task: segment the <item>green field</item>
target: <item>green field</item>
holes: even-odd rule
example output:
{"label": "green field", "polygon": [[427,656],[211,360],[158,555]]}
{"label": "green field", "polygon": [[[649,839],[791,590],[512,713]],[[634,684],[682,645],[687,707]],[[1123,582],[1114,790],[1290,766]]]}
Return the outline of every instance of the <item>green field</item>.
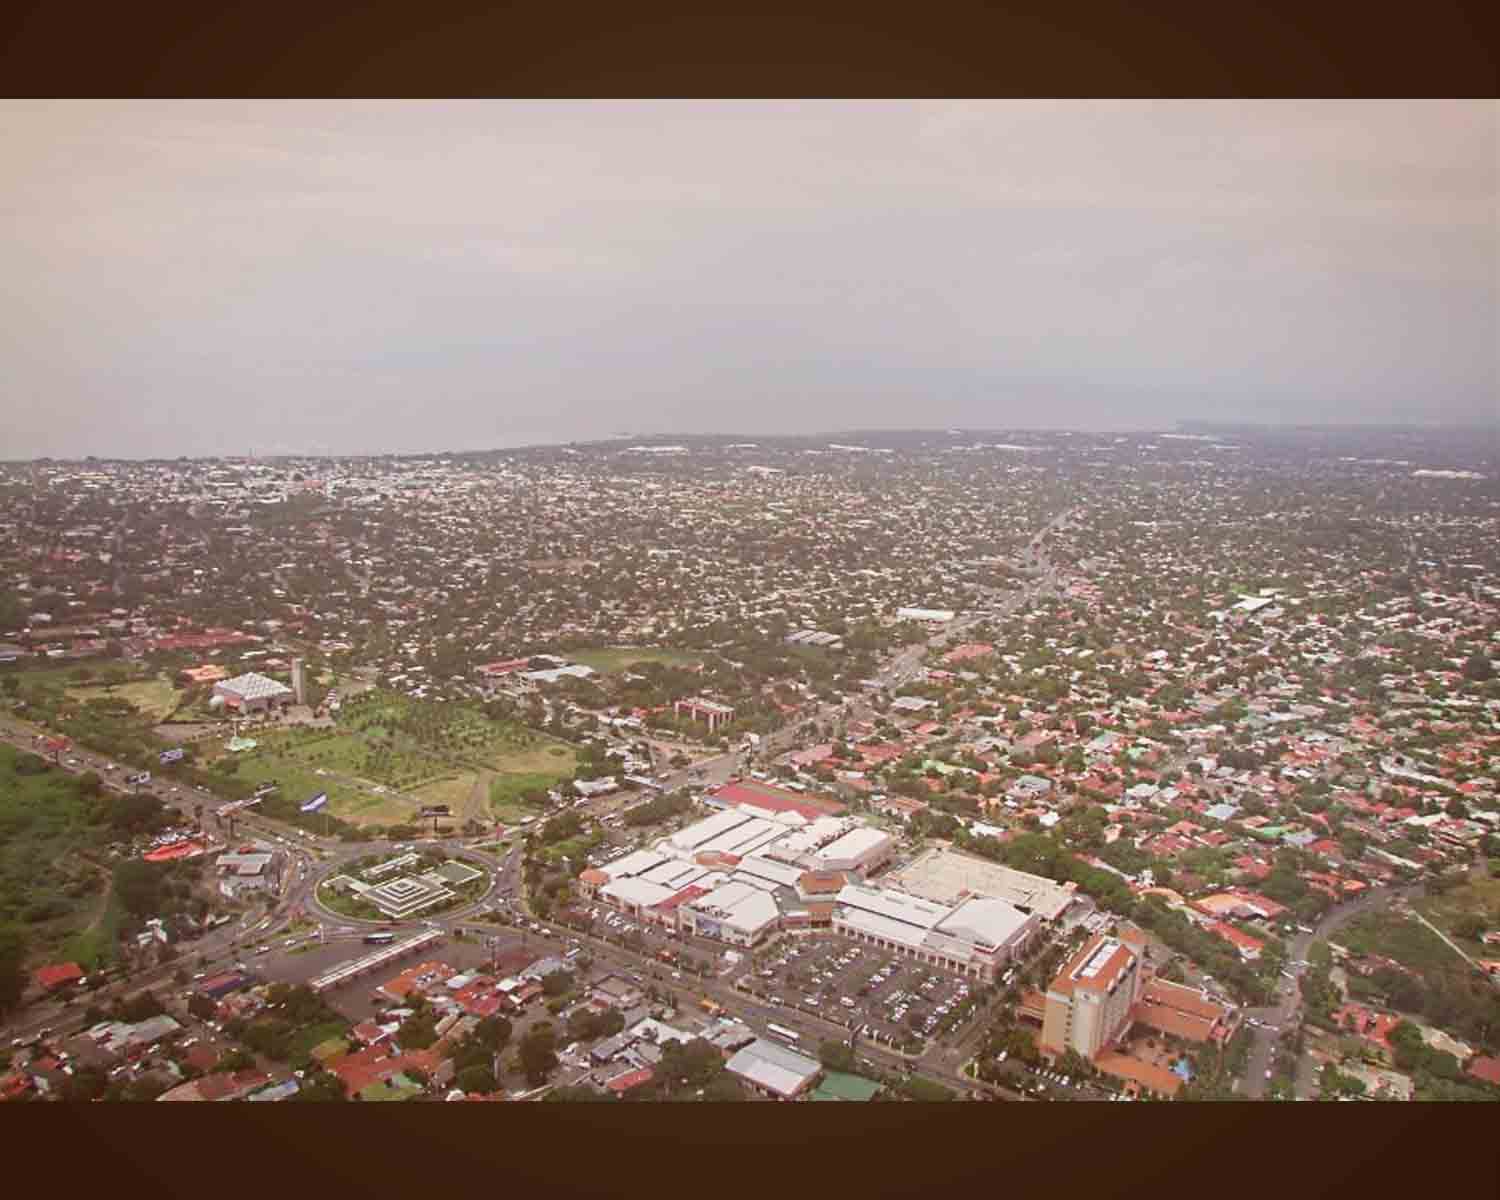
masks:
{"label": "green field", "polygon": [[491,812],[499,819],[515,821],[526,815],[536,814],[521,798],[527,793],[548,790],[562,780],[571,778],[573,768],[571,758],[553,771],[515,771],[498,773],[490,782],[489,791]]}
{"label": "green field", "polygon": [[702,654],[655,647],[632,648],[626,647],[600,647],[569,652],[568,657],[603,674],[619,673],[636,663],[658,663],[669,666],[692,666],[702,661]]}
{"label": "green field", "polygon": [[1444,971],[1462,965],[1462,960],[1433,932],[1415,920],[1388,913],[1368,913],[1357,918],[1333,940],[1358,954],[1377,954],[1391,959],[1419,973]]}
{"label": "green field", "polygon": [[1500,878],[1491,877],[1476,882],[1472,881],[1452,888],[1441,895],[1424,897],[1415,902],[1415,906],[1425,917],[1473,955],[1487,958],[1494,957],[1494,947],[1487,947],[1463,928],[1466,923],[1471,924],[1477,919],[1482,922],[1485,930],[1500,928]]}
{"label": "green field", "polygon": [[122,699],[130,703],[140,712],[155,722],[170,716],[177,709],[183,694],[166,680],[159,677],[111,686],[90,685],[70,687],[67,692],[69,696],[82,702],[103,697]]}
{"label": "green field", "polygon": [[[284,794],[300,802],[326,790],[332,815],[360,824],[395,823],[411,818],[419,804],[447,804],[456,817],[484,817],[484,789],[476,786],[481,774],[496,770],[517,792],[544,780],[543,787],[573,775],[575,751],[514,723],[491,721],[482,712],[464,705],[426,703],[375,690],[348,704],[334,730],[279,730],[262,736],[256,750],[239,757],[234,776],[256,783],[276,780]],[[377,785],[406,796],[376,792]]]}
{"label": "green field", "polygon": [[472,817],[478,819],[485,817],[482,806],[476,807],[474,801],[479,774],[475,772],[464,772],[449,778],[440,780],[417,789],[413,794],[425,805],[447,805],[453,817],[459,821]]}
{"label": "green field", "polygon": [[232,756],[237,765],[232,777],[256,784],[276,782],[280,795],[298,804],[305,802],[320,792],[328,792],[329,808],[338,816],[352,815],[379,803],[385,798],[371,794],[365,789],[315,773],[323,765],[302,754],[278,750],[272,739],[265,739],[255,751]]}
{"label": "green field", "polygon": [[511,810],[523,791],[547,788],[572,777],[577,762],[576,750],[515,723],[489,720],[481,711],[462,704],[433,704],[379,691],[367,693],[348,705],[336,726],[327,729],[297,728],[257,733],[257,749],[237,755],[200,746],[199,754],[233,778],[253,784],[276,782],[281,798],[300,804],[320,792],[329,794],[328,811],[337,818],[361,825],[403,823],[413,818],[420,804],[446,804],[457,819],[519,819]]}

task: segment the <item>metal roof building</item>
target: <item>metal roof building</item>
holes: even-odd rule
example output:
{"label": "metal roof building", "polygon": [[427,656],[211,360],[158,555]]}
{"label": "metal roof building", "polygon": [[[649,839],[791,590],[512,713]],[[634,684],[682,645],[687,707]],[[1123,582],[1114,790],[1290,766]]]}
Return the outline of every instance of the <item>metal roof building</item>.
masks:
{"label": "metal roof building", "polygon": [[251,672],[213,685],[213,696],[222,697],[228,705],[244,710],[264,709],[272,704],[290,703],[293,697],[292,689],[266,676]]}
{"label": "metal roof building", "polygon": [[792,1099],[807,1091],[816,1080],[821,1070],[819,1062],[795,1051],[764,1039],[759,1038],[732,1056],[726,1065],[728,1071],[751,1086],[780,1099]]}

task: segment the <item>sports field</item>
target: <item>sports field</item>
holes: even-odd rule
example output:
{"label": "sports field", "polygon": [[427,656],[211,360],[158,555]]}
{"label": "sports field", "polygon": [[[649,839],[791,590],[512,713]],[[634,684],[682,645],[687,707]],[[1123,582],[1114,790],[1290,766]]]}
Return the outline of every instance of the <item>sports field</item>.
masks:
{"label": "sports field", "polygon": [[701,654],[656,647],[631,648],[627,647],[601,647],[570,652],[568,657],[603,674],[619,673],[636,663],[658,663],[669,666],[691,666],[701,661]]}

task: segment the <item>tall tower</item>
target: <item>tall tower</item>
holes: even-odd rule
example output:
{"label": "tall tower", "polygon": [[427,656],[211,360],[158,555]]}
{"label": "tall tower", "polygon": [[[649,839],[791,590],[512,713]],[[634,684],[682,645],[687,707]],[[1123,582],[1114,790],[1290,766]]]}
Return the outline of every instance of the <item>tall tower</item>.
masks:
{"label": "tall tower", "polygon": [[291,681],[295,702],[299,705],[307,704],[306,695],[306,687],[304,661],[301,657],[293,657],[291,665]]}

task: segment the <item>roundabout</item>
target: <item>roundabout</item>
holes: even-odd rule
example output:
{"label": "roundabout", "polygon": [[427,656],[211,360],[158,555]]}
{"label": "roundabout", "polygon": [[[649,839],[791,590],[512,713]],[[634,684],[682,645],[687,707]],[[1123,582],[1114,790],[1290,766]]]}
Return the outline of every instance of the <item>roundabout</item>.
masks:
{"label": "roundabout", "polygon": [[458,845],[438,843],[418,847],[364,848],[323,867],[311,884],[303,901],[310,913],[323,920],[381,929],[461,920],[485,905],[497,888],[496,867],[487,856]]}

